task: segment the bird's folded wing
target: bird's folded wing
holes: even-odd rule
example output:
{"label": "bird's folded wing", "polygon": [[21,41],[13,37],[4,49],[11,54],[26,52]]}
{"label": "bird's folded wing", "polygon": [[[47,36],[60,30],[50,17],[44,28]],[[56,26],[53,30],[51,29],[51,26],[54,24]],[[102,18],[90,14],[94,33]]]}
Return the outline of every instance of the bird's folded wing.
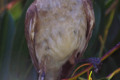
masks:
{"label": "bird's folded wing", "polygon": [[78,56],[78,60],[85,51],[87,47],[89,41],[91,37],[93,28],[95,23],[94,11],[93,10],[92,0],[81,0],[83,1],[83,5],[86,16],[87,24],[86,37],[86,42],[83,50],[81,50],[83,51],[79,53],[82,54]]}
{"label": "bird's folded wing", "polygon": [[87,28],[86,37],[88,41],[91,36],[92,32],[95,22],[94,13],[92,5],[92,0],[83,0],[83,4],[86,15],[87,21]]}
{"label": "bird's folded wing", "polygon": [[39,66],[38,61],[36,57],[35,50],[35,44],[34,46],[35,41],[34,37],[35,31],[34,33],[35,29],[35,28],[37,20],[37,9],[34,3],[32,4],[31,5],[27,11],[26,15],[25,24],[25,34],[28,45],[30,55],[32,59],[32,61],[37,71],[39,71]]}

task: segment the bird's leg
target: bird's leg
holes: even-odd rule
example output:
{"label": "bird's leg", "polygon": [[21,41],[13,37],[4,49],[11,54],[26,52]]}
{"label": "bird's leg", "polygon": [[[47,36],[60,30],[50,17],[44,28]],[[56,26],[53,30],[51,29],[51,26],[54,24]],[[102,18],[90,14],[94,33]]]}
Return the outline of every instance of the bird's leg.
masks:
{"label": "bird's leg", "polygon": [[45,71],[43,69],[41,76],[41,80],[45,80]]}
{"label": "bird's leg", "polygon": [[45,71],[43,70],[41,70],[39,74],[39,76],[38,80],[45,80]]}
{"label": "bird's leg", "polygon": [[75,58],[76,60],[75,53],[73,53],[71,57],[69,59],[70,64],[73,65],[75,64]]}
{"label": "bird's leg", "polygon": [[78,63],[84,62],[88,62],[92,64],[94,68],[94,71],[97,72],[98,72],[99,69],[101,65],[101,60],[102,59],[98,58],[92,57],[94,58],[82,59],[75,61]]}

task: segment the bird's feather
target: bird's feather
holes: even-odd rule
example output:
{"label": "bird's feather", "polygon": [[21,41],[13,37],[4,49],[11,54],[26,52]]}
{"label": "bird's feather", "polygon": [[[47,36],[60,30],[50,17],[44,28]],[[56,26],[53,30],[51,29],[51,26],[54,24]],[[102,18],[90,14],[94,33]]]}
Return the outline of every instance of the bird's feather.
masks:
{"label": "bird's feather", "polygon": [[[33,63],[39,74],[39,72],[41,68],[45,69],[45,76],[46,74],[45,80],[54,80],[58,79],[59,72],[61,72],[61,68],[62,66],[63,71],[65,67],[63,66],[69,58],[70,64],[75,64],[75,59],[79,59],[85,50],[87,46],[89,40],[91,36],[95,20],[94,19],[94,15],[91,0],[37,0],[33,3],[32,3],[28,10],[27,9],[25,24],[25,34],[27,41],[30,54]],[[81,54],[79,56],[75,56],[79,53]]]}
{"label": "bird's feather", "polygon": [[32,3],[30,7],[28,9],[26,14],[25,25],[25,34],[27,41],[30,55],[32,59],[32,63],[33,63],[37,71],[39,71],[39,67],[38,60],[37,61],[35,50],[34,43],[35,39],[34,41],[35,33],[35,28],[37,20],[37,11],[36,7],[34,3]]}
{"label": "bird's feather", "polygon": [[80,56],[79,54],[78,58],[79,60],[82,54],[83,56],[83,54],[87,47],[89,41],[91,37],[93,28],[94,28],[95,20],[94,13],[93,9],[92,2],[91,0],[82,0],[83,4],[83,6],[86,16],[87,24],[86,37],[86,42],[84,47],[82,51],[80,52],[79,50]]}

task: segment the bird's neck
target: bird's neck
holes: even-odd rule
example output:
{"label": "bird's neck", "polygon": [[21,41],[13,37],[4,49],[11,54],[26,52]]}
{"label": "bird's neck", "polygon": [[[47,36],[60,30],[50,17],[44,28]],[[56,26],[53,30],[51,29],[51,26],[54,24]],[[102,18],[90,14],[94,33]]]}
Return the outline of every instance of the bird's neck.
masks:
{"label": "bird's neck", "polygon": [[48,7],[52,7],[50,8],[55,7],[60,7],[61,3],[62,0],[36,0],[37,3],[35,3],[41,7],[39,8]]}

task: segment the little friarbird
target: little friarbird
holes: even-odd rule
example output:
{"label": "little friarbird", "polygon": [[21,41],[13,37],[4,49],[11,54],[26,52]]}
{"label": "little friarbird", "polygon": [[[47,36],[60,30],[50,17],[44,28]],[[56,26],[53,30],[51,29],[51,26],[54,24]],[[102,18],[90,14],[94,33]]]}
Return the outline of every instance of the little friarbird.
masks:
{"label": "little friarbird", "polygon": [[38,80],[59,80],[62,68],[63,65],[68,61],[72,64],[76,63],[75,62],[75,59],[79,59],[81,55],[82,55],[86,48],[89,40],[91,36],[95,20],[94,15],[92,4],[92,1],[90,0],[35,0],[30,6],[27,11],[26,15],[25,24],[25,35],[27,42],[29,50],[30,55],[33,63],[39,75],[39,76]]}

